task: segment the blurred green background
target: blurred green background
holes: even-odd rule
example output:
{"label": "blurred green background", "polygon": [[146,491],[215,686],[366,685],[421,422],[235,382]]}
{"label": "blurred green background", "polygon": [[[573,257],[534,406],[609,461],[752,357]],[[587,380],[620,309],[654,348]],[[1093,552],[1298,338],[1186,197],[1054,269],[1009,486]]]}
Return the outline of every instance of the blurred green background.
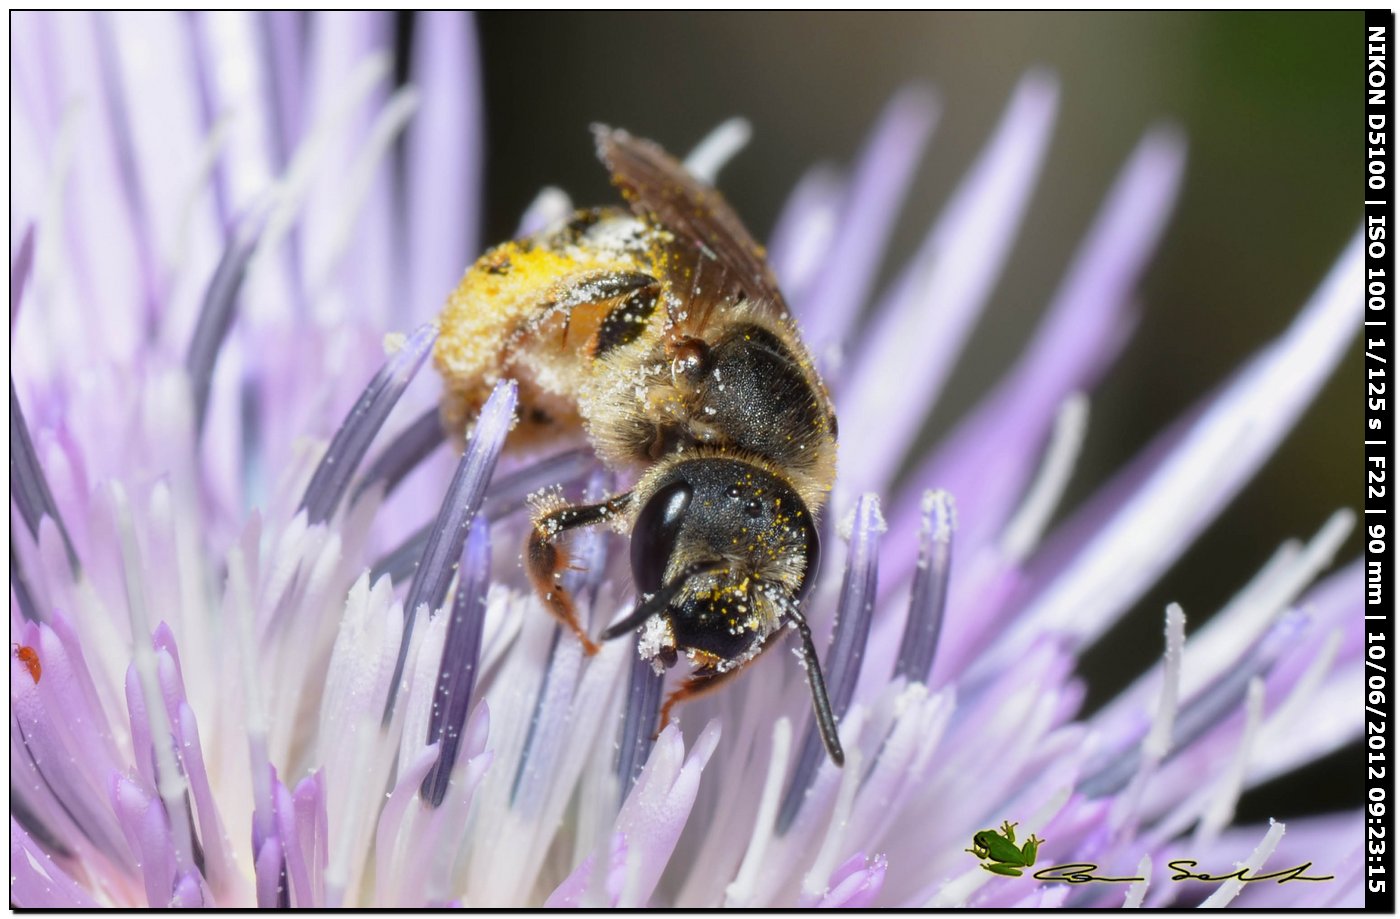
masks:
{"label": "blurred green background", "polygon": [[[1160,13],[678,14],[484,13],[478,19],[488,118],[486,240],[506,239],[541,185],[560,185],[582,205],[614,201],[585,129],[593,120],[620,125],[683,153],[723,118],[744,114],[755,127],[751,145],[725,171],[720,185],[758,237],[764,238],[797,178],[818,159],[848,164],[886,101],[900,86],[921,81],[938,91],[943,111],[881,274],[886,280],[911,252],[991,132],[1016,82],[1030,67],[1046,66],[1061,79],[1059,114],[1047,161],[1009,265],[968,348],[978,358],[959,368],[926,433],[930,440],[948,428],[1022,348],[1115,173],[1145,130],[1164,119],[1182,127],[1189,139],[1189,160],[1179,207],[1141,291],[1144,319],[1122,359],[1092,397],[1089,437],[1064,506],[1073,507],[1168,423],[1285,327],[1360,224],[1362,13]],[[1191,629],[1222,605],[1286,538],[1309,536],[1337,507],[1360,507],[1361,376],[1359,346],[1268,465],[1219,520],[1083,663],[1092,709],[1162,654],[1162,608],[1172,599],[1183,604]],[[1362,792],[1359,745],[1247,796],[1239,813],[1246,820],[1358,805]],[[1340,557],[1349,560],[1361,549],[1355,534]]]}

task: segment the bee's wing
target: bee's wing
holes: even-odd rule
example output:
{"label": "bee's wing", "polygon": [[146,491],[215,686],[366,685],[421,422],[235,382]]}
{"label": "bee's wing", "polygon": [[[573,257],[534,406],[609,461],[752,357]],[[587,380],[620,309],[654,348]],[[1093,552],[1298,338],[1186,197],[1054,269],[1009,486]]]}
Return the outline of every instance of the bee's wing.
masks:
{"label": "bee's wing", "polygon": [[624,131],[595,125],[594,129],[599,155],[634,212],[670,231],[676,238],[659,254],[658,265],[681,303],[672,308],[683,315],[672,315],[681,329],[691,334],[699,333],[716,307],[742,297],[786,320],[789,312],[761,248],[720,194],[691,175],[680,163],[651,141],[632,136]]}

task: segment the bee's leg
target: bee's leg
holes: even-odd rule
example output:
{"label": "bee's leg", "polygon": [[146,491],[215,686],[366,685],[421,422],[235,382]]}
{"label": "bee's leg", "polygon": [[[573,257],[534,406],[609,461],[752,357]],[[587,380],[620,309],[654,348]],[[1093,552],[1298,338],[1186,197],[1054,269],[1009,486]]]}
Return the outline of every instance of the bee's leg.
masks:
{"label": "bee's leg", "polygon": [[657,306],[660,284],[653,276],[639,272],[615,271],[588,274],[575,279],[553,292],[551,298],[540,306],[542,313],[562,313],[558,344],[562,348],[584,347],[592,358],[599,358],[614,348],[632,341],[641,334]]}
{"label": "bee's leg", "polygon": [[655,739],[669,722],[671,709],[678,703],[703,695],[717,688],[744,668],[737,666],[731,669],[721,672],[709,667],[703,667],[697,670],[683,683],[668,696],[661,708]]}
{"label": "bee's leg", "polygon": [[587,655],[597,654],[600,646],[589,638],[579,621],[574,600],[560,582],[561,575],[570,565],[569,552],[556,542],[562,534],[577,527],[594,525],[608,521],[624,510],[632,498],[630,491],[597,504],[563,507],[536,519],[529,535],[525,556],[527,572],[537,594],[550,612],[579,639]]}
{"label": "bee's leg", "polygon": [[777,644],[775,639],[782,631],[769,636],[755,654],[742,664],[736,664],[723,671],[719,671],[714,664],[707,663],[696,669],[691,676],[668,696],[660,711],[657,735],[669,722],[671,708],[681,702],[704,695],[719,687],[730,678],[736,675],[755,660],[761,654]]}

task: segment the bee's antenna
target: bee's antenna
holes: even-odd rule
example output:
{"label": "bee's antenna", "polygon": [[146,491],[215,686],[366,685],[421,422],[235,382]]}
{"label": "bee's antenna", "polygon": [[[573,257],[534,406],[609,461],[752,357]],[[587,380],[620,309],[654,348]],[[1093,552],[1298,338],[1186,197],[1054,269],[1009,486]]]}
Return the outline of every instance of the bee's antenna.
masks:
{"label": "bee's antenna", "polygon": [[664,610],[685,585],[691,577],[723,567],[728,563],[722,560],[710,560],[690,564],[676,577],[664,585],[657,592],[646,597],[629,616],[605,629],[601,636],[602,641],[607,641],[632,631],[640,626],[653,615]]}
{"label": "bee's antenna", "polygon": [[832,761],[839,767],[844,765],[844,754],[838,734],[837,720],[830,704],[811,632],[795,599],[780,587],[770,594],[781,606],[786,619],[795,625],[800,636],[802,658],[807,674],[816,720],[821,738]]}

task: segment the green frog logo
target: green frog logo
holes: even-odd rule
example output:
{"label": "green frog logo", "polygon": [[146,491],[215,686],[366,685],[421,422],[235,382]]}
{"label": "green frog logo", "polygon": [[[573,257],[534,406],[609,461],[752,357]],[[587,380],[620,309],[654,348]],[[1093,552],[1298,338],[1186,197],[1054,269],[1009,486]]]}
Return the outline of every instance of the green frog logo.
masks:
{"label": "green frog logo", "polygon": [[991,830],[980,831],[974,834],[971,848],[965,849],[983,861],[982,867],[989,872],[1006,876],[1022,876],[1022,869],[1034,866],[1039,845],[1045,842],[1032,834],[1021,848],[1016,847],[1015,823],[1004,821],[999,832]]}

